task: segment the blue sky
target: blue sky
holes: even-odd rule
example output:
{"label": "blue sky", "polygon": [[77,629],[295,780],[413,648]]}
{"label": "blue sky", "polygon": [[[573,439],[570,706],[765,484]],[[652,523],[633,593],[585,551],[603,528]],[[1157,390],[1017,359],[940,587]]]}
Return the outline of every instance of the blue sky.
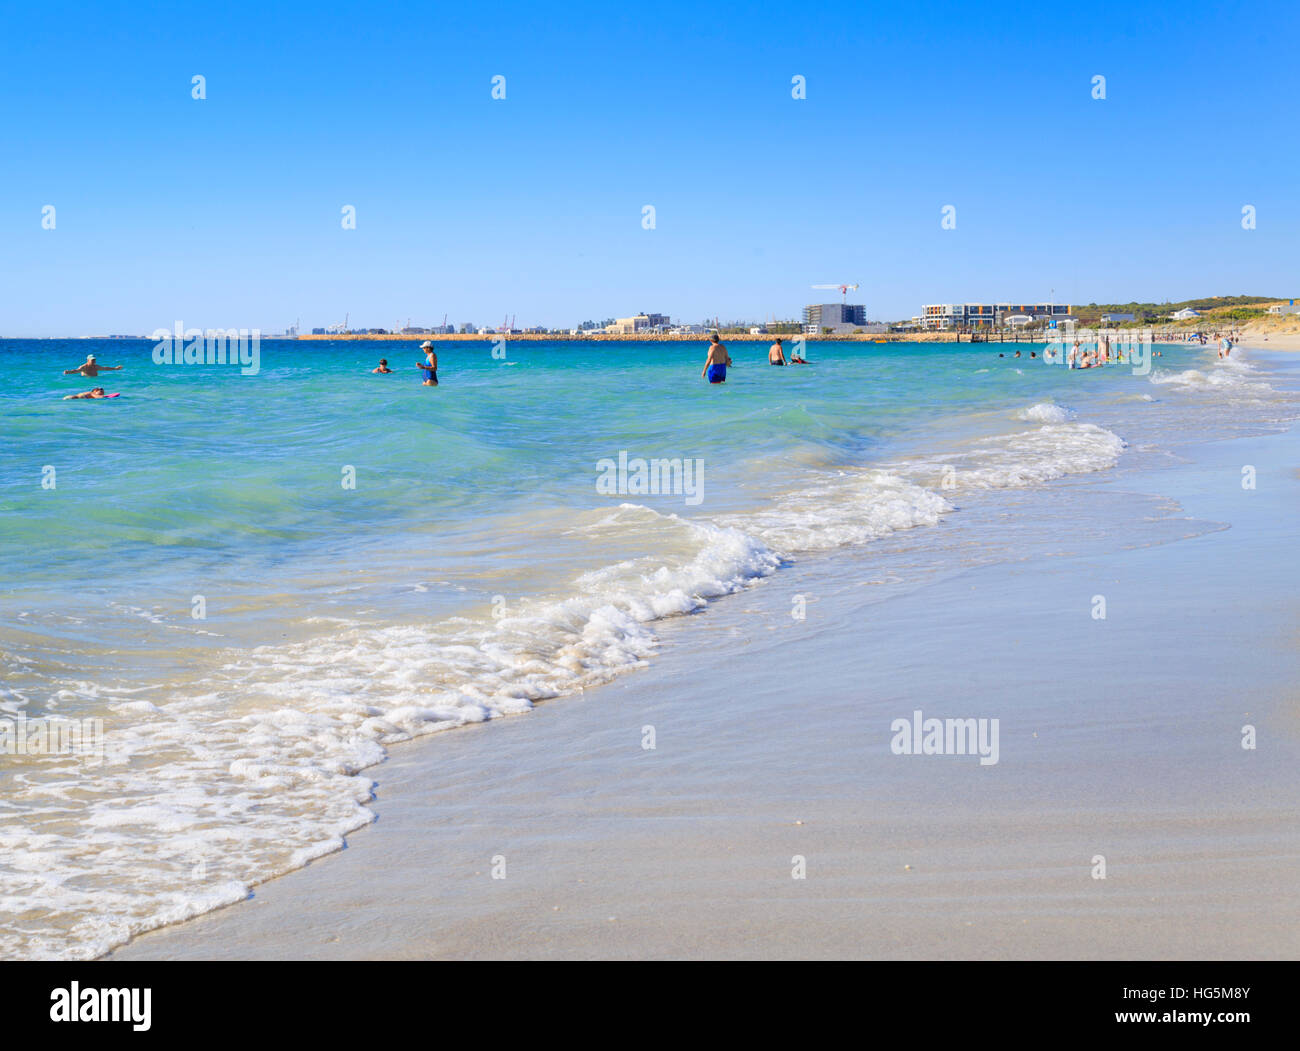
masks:
{"label": "blue sky", "polygon": [[[674,3],[568,5],[552,14],[526,4],[8,5],[0,47],[0,336],[145,333],[178,319],[198,327],[310,328],[350,319],[353,327],[459,322],[565,325],[648,309],[682,319],[795,317],[816,283],[857,282],[871,318],[908,318],[927,302],[1056,298],[1076,303],[1229,294],[1300,295],[1300,173],[1296,5],[1152,4],[831,5]],[[506,100],[491,99],[492,76],[506,76]],[[807,99],[791,99],[792,76],[806,77]],[[956,207],[956,230],[940,229],[943,206]],[[356,207],[356,230],[341,229],[342,206]],[[1241,229],[1241,208],[1256,207],[1257,229]],[[205,76],[207,99],[191,98],[193,75]],[[1091,98],[1095,74],[1106,76],[1106,100]],[[42,207],[53,204],[57,228],[41,229]],[[656,208],[654,230],[641,227],[645,204]]]}

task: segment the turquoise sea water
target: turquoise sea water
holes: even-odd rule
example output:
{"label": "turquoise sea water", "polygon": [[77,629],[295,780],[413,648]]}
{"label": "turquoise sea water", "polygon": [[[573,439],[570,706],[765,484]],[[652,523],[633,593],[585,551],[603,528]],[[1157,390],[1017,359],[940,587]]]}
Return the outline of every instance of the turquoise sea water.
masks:
{"label": "turquoise sea water", "polygon": [[[421,386],[416,342],[262,342],[256,376],[232,366],[155,365],[148,341],[0,341],[8,383],[0,394],[0,513],[4,520],[0,719],[97,718],[104,724],[98,756],[1,755],[0,955],[95,955],[139,931],[241,898],[254,883],[338,847],[341,836],[369,820],[370,767],[393,741],[508,713],[603,682],[652,656],[658,619],[696,611],[797,561],[927,530],[967,507],[1170,450],[1183,437],[1226,435],[1292,418],[1293,397],[1247,360],[1218,361],[1212,348],[1163,346],[1149,376],[1121,366],[1075,372],[1027,357],[1041,345],[808,344],[809,367],[767,367],[766,344],[736,343],[726,385],[702,382],[704,344],[510,342],[501,361],[488,341],[440,344],[439,388]],[[619,457],[702,462],[697,493],[601,492],[601,462]],[[60,375],[90,354],[125,369],[91,380]],[[98,384],[123,396],[104,403],[61,399]],[[381,356],[397,373],[369,374]]]}

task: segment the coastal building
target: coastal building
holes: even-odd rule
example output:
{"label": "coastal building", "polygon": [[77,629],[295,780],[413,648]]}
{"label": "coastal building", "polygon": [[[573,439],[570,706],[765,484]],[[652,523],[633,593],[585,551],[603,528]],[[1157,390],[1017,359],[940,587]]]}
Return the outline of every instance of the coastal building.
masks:
{"label": "coastal building", "polygon": [[1135,314],[1130,312],[1114,312],[1102,314],[1100,320],[1102,324],[1108,324],[1124,322],[1130,322],[1136,319]]}
{"label": "coastal building", "polygon": [[806,333],[809,326],[816,326],[819,332],[834,331],[844,327],[852,328],[864,326],[866,322],[865,306],[860,304],[832,303],[807,305],[803,309],[803,326]]}
{"label": "coastal building", "polygon": [[1007,318],[1014,315],[1025,315],[1037,321],[1064,321],[1071,317],[1070,305],[1049,303],[951,303],[924,305],[920,321],[923,328],[934,330],[958,328],[990,328],[1002,326]]}
{"label": "coastal building", "polygon": [[1272,315],[1291,315],[1300,314],[1300,306],[1297,306],[1295,300],[1291,299],[1288,304],[1274,304],[1268,308],[1268,313]]}
{"label": "coastal building", "polygon": [[662,331],[668,328],[671,322],[667,315],[644,312],[631,317],[615,319],[613,323],[606,326],[604,331],[608,334],[623,335]]}
{"label": "coastal building", "polygon": [[1185,308],[1172,314],[1170,319],[1176,321],[1196,319],[1201,316],[1199,312],[1191,308]]}

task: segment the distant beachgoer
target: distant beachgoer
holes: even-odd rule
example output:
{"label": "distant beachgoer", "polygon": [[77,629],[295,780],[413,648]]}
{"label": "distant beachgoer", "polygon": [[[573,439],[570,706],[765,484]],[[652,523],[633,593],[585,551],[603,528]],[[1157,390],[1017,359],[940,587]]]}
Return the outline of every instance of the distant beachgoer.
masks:
{"label": "distant beachgoer", "polygon": [[66,395],[63,400],[89,399],[108,398],[103,387],[96,387],[89,391],[77,394]]}
{"label": "distant beachgoer", "polygon": [[121,370],[124,366],[105,366],[97,364],[95,355],[89,353],[85,363],[73,369],[64,370],[63,375],[78,374],[88,378],[94,378],[101,371],[112,371]]}
{"label": "distant beachgoer", "polygon": [[1021,357],[1021,353],[1018,349],[1014,354],[1014,358],[1018,359],[1019,358]]}
{"label": "distant beachgoer", "polygon": [[1031,351],[1030,356],[1032,358],[1036,358],[1036,352]]}
{"label": "distant beachgoer", "polygon": [[1079,367],[1080,349],[1080,342],[1076,340],[1067,355],[1067,364],[1068,368],[1073,369]]}
{"label": "distant beachgoer", "polygon": [[438,386],[437,370],[438,362],[433,343],[429,341],[425,341],[420,348],[426,352],[426,362],[417,364],[424,374],[423,385]]}
{"label": "distant beachgoer", "polygon": [[706,364],[702,374],[712,384],[723,383],[726,379],[726,369],[734,364],[730,358],[725,346],[720,341],[718,336],[715,332],[710,338],[710,345],[706,359]]}
{"label": "distant beachgoer", "polygon": [[394,371],[388,367],[387,359],[380,359],[379,365],[375,368],[371,370],[372,373],[389,374]]}
{"label": "distant beachgoer", "polygon": [[782,344],[782,340],[779,336],[769,350],[769,364],[775,366],[786,366],[787,362],[785,358]]}

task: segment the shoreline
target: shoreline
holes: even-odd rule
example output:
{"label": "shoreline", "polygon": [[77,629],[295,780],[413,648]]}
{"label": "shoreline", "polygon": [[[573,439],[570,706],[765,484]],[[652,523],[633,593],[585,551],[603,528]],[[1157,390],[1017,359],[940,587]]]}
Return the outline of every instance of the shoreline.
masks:
{"label": "shoreline", "polygon": [[[1296,704],[1295,567],[1282,524],[1300,486],[1293,469],[1300,436],[1294,424],[1286,433],[1194,445],[1179,465],[1121,479],[1122,488],[1175,495],[1193,518],[1228,526],[1155,546],[983,565],[883,599],[842,575],[844,561],[875,573],[872,547],[807,561],[696,616],[664,622],[662,650],[638,673],[514,718],[395,746],[374,772],[378,821],[350,836],[346,849],[257,887],[248,901],[138,937],[108,959],[750,957],[986,958],[1291,956],[1300,950],[1300,863],[1295,766],[1300,750]],[[1003,714],[1003,761],[989,770],[948,757],[891,757],[884,726],[915,708],[952,715]],[[1101,587],[1117,606],[1103,642],[1044,647],[1066,622],[1081,633],[1098,629],[1079,605]],[[1220,481],[1246,459],[1269,481],[1246,502]],[[1271,745],[1242,763],[1236,728],[1255,720]],[[819,615],[791,625],[790,599],[810,594]],[[1113,873],[1105,884],[1087,877],[1095,855],[1108,856]],[[808,880],[791,880],[793,855],[807,858]],[[640,747],[647,723],[659,736],[652,753]],[[507,864],[507,879],[490,878],[497,856]],[[1117,484],[1104,476],[1088,484],[1101,492]]]}
{"label": "shoreline", "polygon": [[[258,339],[269,342],[409,342],[417,344],[426,340],[438,343],[513,341],[567,343],[644,343],[707,342],[710,333],[684,334],[596,334],[518,333],[375,334],[344,333],[328,334],[263,334]],[[993,346],[1044,345],[1046,341],[1039,338],[983,338],[972,340],[971,333],[946,331],[826,334],[804,337],[811,343],[924,344],[968,343]],[[1252,322],[1240,327],[1242,346],[1255,345],[1261,350],[1300,351],[1300,330]],[[30,342],[96,341],[121,343],[152,342],[149,336],[127,337],[70,336],[66,337],[0,337],[0,342]],[[1171,337],[1205,329],[1216,331],[1208,317],[1203,323],[1189,322],[1176,326],[1161,326],[1153,343],[1178,345],[1186,341]],[[759,343],[774,341],[778,336],[788,344],[801,337],[796,333],[724,333],[722,342]],[[1141,329],[1112,328],[1107,330],[1121,336]]]}

